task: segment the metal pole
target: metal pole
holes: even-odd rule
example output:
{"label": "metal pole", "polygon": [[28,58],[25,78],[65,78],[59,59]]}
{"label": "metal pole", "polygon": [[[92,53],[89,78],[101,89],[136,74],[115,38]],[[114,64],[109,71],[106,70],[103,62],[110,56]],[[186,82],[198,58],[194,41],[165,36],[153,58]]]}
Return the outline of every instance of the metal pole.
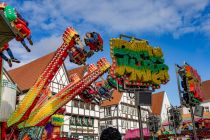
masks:
{"label": "metal pole", "polygon": [[155,130],[156,132],[155,121],[154,116],[153,114],[152,121],[152,122],[154,130],[152,133],[153,137],[153,140],[154,140],[154,138],[156,133]]}
{"label": "metal pole", "polygon": [[[1,57],[0,60],[0,110],[1,108],[1,103],[2,89],[2,82],[3,68],[3,61]],[[4,127],[3,122],[1,123],[0,121],[0,139],[4,139],[3,136],[3,130],[4,132],[3,127]]]}
{"label": "metal pole", "polygon": [[117,128],[118,130],[118,105],[116,105],[113,112],[113,117],[115,117],[115,112],[117,109],[117,114],[116,118]]}
{"label": "metal pole", "polygon": [[198,140],[196,130],[194,118],[194,114],[193,110],[192,105],[190,105],[190,109],[192,122],[193,126],[193,131],[194,139],[197,140]]}
{"label": "metal pole", "polygon": [[181,94],[180,81],[178,72],[179,70],[178,65],[175,65],[176,75],[178,88],[178,91],[180,99],[180,104],[183,105],[182,95]]}
{"label": "metal pole", "polygon": [[118,118],[119,116],[119,106],[117,104],[117,129],[119,130]]}
{"label": "metal pole", "polygon": [[139,125],[140,139],[140,140],[144,140],[143,130],[142,125],[141,112],[141,107],[142,106],[138,105],[138,113]]}
{"label": "metal pole", "polygon": [[174,109],[176,108],[172,107],[173,114],[172,112],[173,116],[173,126],[175,133],[175,140],[177,139],[177,134],[175,122],[175,119],[174,112],[175,114]]}

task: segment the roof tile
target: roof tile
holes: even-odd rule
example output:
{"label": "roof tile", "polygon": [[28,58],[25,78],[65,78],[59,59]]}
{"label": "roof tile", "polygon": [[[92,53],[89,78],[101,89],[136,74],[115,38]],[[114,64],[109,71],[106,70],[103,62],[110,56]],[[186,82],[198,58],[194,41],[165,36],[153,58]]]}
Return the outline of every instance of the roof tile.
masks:
{"label": "roof tile", "polygon": [[81,79],[82,79],[88,66],[86,65],[84,66],[78,67],[67,71],[68,75],[69,76],[76,73],[79,77]]}
{"label": "roof tile", "polygon": [[204,96],[204,101],[209,100],[210,100],[210,80],[209,80],[202,82],[202,88],[201,88],[203,92]]}
{"label": "roof tile", "polygon": [[38,77],[50,61],[53,57],[55,53],[56,52],[53,52],[49,54],[39,58],[27,64],[11,70],[9,71],[8,72],[10,76],[18,86],[20,89],[22,91],[30,89],[36,81]]}
{"label": "roof tile", "polygon": [[104,100],[101,105],[102,107],[115,105],[119,104],[122,96],[122,93],[121,93],[116,90],[115,89],[112,95],[113,99],[109,100],[111,101],[107,100]]}

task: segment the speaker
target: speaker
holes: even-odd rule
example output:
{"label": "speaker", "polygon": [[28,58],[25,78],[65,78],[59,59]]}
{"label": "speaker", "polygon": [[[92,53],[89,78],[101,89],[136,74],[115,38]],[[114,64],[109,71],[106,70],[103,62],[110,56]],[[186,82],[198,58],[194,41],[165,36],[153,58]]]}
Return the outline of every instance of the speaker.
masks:
{"label": "speaker", "polygon": [[194,115],[199,117],[203,117],[204,109],[204,107],[202,106],[196,105],[194,111]]}
{"label": "speaker", "polygon": [[135,102],[136,106],[151,106],[151,96],[152,94],[147,92],[143,93],[143,92],[139,93],[136,93],[135,96]]}

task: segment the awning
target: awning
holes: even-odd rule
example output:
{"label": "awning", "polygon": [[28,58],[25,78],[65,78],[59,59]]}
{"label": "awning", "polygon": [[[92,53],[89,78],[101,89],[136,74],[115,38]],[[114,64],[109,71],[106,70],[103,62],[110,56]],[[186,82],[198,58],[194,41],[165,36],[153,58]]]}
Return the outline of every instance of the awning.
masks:
{"label": "awning", "polygon": [[[130,139],[139,138],[140,136],[140,134],[139,129],[134,129],[132,130],[128,130],[126,133],[124,138],[126,139],[124,140]],[[151,136],[151,135],[148,129],[147,128],[143,128],[143,133],[144,137],[148,137]]]}

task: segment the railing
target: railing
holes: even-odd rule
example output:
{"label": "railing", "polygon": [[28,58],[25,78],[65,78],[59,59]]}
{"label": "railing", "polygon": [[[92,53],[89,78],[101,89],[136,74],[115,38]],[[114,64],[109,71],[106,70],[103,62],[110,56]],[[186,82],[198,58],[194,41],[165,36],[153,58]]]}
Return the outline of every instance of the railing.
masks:
{"label": "railing", "polygon": [[9,81],[5,79],[2,79],[2,87],[6,87],[11,88],[15,90],[17,89],[17,85],[16,85]]}

